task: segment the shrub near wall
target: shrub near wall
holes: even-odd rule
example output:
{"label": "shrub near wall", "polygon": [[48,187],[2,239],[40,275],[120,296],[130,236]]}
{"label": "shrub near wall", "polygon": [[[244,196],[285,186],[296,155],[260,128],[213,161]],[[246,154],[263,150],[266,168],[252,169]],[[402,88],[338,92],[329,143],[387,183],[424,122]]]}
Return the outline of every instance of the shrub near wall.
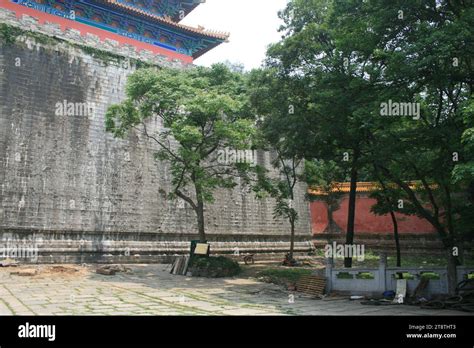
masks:
{"label": "shrub near wall", "polygon": [[190,269],[192,276],[201,277],[214,278],[231,277],[236,275],[240,273],[241,269],[238,263],[233,260],[223,256],[217,257],[198,257],[193,260],[192,265]]}

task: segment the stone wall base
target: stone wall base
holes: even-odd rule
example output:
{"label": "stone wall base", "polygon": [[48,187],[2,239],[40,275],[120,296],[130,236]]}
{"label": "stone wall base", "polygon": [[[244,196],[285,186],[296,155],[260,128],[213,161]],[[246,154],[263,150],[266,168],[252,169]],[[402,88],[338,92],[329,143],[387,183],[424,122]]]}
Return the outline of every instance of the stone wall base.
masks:
{"label": "stone wall base", "polygon": [[[73,263],[77,264],[88,263],[168,263],[177,255],[188,254],[190,249],[190,241],[198,239],[197,235],[169,234],[129,232],[119,232],[107,233],[102,232],[20,231],[0,231],[0,259],[9,258],[17,260],[21,263]],[[260,260],[282,259],[290,246],[289,239],[284,240],[281,235],[220,235],[208,234],[208,241],[211,245],[211,254],[227,254],[237,259],[243,255],[256,254],[255,259]],[[305,255],[314,250],[312,242],[305,237],[297,236],[295,244],[295,252],[300,255]]]}
{"label": "stone wall base", "polygon": [[[436,234],[400,234],[399,238],[400,242],[400,247],[402,254],[428,254],[445,255],[445,250],[442,243]],[[354,236],[354,244],[365,246],[365,252],[372,252],[377,253],[382,251],[391,254],[395,254],[396,250],[395,242],[393,235],[381,234],[367,234],[361,233]],[[337,234],[322,233],[313,235],[313,242],[316,249],[324,249],[326,245],[335,242],[338,244],[345,244],[345,233]],[[472,248],[472,243],[465,242],[464,247],[464,252],[470,252]]]}

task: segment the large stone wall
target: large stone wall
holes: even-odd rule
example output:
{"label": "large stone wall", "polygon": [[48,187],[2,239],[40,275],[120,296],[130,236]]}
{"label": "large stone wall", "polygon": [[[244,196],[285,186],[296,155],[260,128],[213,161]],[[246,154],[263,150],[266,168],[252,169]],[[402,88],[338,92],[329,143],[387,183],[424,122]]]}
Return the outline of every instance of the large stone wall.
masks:
{"label": "large stone wall", "polygon": [[[111,61],[71,43],[69,32],[61,32],[68,40],[50,38],[46,40],[25,35],[17,36],[14,43],[0,40],[0,243],[11,241],[33,244],[39,248],[39,262],[66,262],[159,261],[159,257],[188,251],[190,240],[197,238],[194,211],[180,201],[169,201],[165,197],[170,188],[170,174],[166,163],[156,162],[153,156],[156,147],[138,134],[132,134],[125,140],[116,140],[104,130],[104,117],[107,107],[122,100],[127,76],[136,69],[136,62],[127,59]],[[274,202],[270,199],[258,200],[238,187],[233,191],[217,191],[215,204],[206,207],[207,232],[214,251],[232,252],[237,246],[242,253],[251,252],[279,253],[287,250],[289,245],[289,225],[285,220],[273,220]],[[300,216],[296,230],[297,237],[296,250],[306,251],[312,248],[309,209],[304,197],[305,187],[300,185],[295,203]],[[75,103],[87,103],[91,106],[86,115],[64,116],[56,114],[56,103],[64,101]],[[20,21],[11,13],[0,9],[0,22],[31,28],[38,25],[33,18],[24,18]],[[93,37],[81,37],[81,45],[101,47]],[[259,163],[269,165],[271,154],[259,153]],[[104,49],[115,48],[115,53],[121,52],[114,44]],[[179,63],[163,60],[163,64],[171,65]],[[160,127],[154,120],[151,127]],[[48,29],[42,28],[42,32],[48,34]]]}

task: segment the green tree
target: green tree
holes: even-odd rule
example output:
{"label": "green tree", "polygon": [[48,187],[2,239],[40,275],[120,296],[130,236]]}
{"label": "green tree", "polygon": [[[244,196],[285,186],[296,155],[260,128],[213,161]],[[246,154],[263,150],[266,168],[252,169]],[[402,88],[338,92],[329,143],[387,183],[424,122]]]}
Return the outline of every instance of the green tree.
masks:
{"label": "green tree", "polygon": [[[172,178],[172,188],[168,198],[178,197],[190,205],[196,214],[199,238],[202,242],[206,240],[204,207],[206,203],[214,202],[214,191],[219,188],[231,189],[237,185],[237,178],[242,178],[244,183],[248,182],[252,169],[252,162],[238,161],[234,151],[251,149],[255,129],[247,99],[245,77],[231,71],[223,65],[215,65],[211,68],[198,68],[186,70],[154,69],[138,70],[129,77],[126,87],[127,98],[120,104],[111,106],[106,115],[106,129],[117,137],[124,137],[133,130],[139,132],[158,145],[157,159],[170,163]],[[162,122],[160,129],[151,131],[148,121],[157,116]]]}
{"label": "green tree", "polygon": [[278,170],[278,178],[274,179],[270,179],[271,190],[268,190],[276,201],[274,212],[274,218],[283,217],[290,223],[290,248],[288,258],[291,262],[294,258],[295,230],[295,225],[298,219],[298,213],[294,207],[295,193],[295,189],[300,180],[302,165],[303,167],[303,160],[295,155],[290,158],[290,156],[284,154],[281,147],[275,147],[274,150],[276,157],[272,163],[273,167]]}
{"label": "green tree", "polygon": [[305,145],[301,142],[280,135],[286,133],[289,127],[292,127],[291,119],[294,115],[294,109],[291,97],[296,95],[294,91],[295,85],[289,80],[283,81],[271,70],[253,70],[249,82],[250,92],[249,92],[251,103],[259,120],[258,124],[260,147],[272,153],[272,166],[276,173],[267,173],[270,171],[259,171],[259,181],[253,189],[260,194],[264,192],[269,193],[276,201],[274,209],[274,218],[284,217],[290,224],[290,241],[289,260],[293,260],[294,256],[295,232],[295,226],[298,219],[298,213],[294,206],[296,188],[301,179],[304,161],[296,147]]}
{"label": "green tree", "polygon": [[453,173],[453,178],[454,182],[460,185],[466,190],[467,201],[462,205],[458,205],[456,212],[460,217],[457,221],[456,227],[466,239],[472,242],[474,238],[474,153],[474,99],[471,95],[470,100],[466,104],[463,110],[465,123],[465,129],[462,136],[463,151],[464,157],[462,162],[455,166]]}
{"label": "green tree", "polygon": [[[357,183],[363,169],[367,162],[367,140],[371,131],[378,126],[379,120],[369,117],[375,110],[377,104],[372,97],[377,94],[378,87],[373,79],[368,73],[369,68],[375,69],[368,58],[354,54],[348,42],[342,41],[343,34],[340,29],[332,24],[337,13],[334,9],[333,1],[325,0],[295,0],[290,2],[285,10],[280,15],[284,22],[282,29],[284,33],[283,40],[269,48],[267,66],[277,71],[282,80],[292,80],[296,86],[305,86],[294,89],[299,96],[295,105],[297,117],[292,119],[293,125],[285,136],[298,142],[305,141],[305,146],[300,151],[307,160],[315,159],[337,162],[341,167],[345,164],[349,167],[350,183],[346,244],[350,245],[354,243]],[[344,262],[346,267],[352,267],[352,257],[346,257]]]}
{"label": "green tree", "polygon": [[[462,216],[467,196],[461,184],[453,179],[453,168],[468,158],[466,143],[460,143],[466,126],[462,119],[466,101],[472,94],[473,78],[472,63],[473,51],[472,28],[474,24],[474,9],[471,1],[463,2],[440,0],[436,1],[330,0],[292,0],[282,12],[284,39],[269,49],[268,65],[286,79],[303,80],[307,90],[300,94],[299,117],[292,120],[298,124],[285,133],[286,137],[308,142],[304,157],[338,161],[344,154],[351,167],[351,186],[346,244],[353,242],[356,184],[362,170],[373,167],[384,182],[397,185],[405,197],[406,205],[411,205],[416,213],[434,226],[448,253],[448,268],[450,291],[454,291],[457,258],[452,252],[462,245],[458,228],[468,221]],[[383,103],[387,104],[391,101],[420,108],[391,117],[383,115]],[[415,189],[407,182],[417,180],[419,184]],[[351,260],[345,259],[345,265],[350,266]],[[458,173],[467,168],[459,166]]]}
{"label": "green tree", "polygon": [[395,212],[400,211],[407,214],[407,212],[400,209],[403,201],[399,199],[404,195],[399,188],[395,188],[384,181],[379,173],[376,174],[380,188],[379,189],[371,193],[369,197],[376,199],[377,203],[370,208],[372,212],[377,215],[384,215],[389,214],[392,221],[394,241],[395,241],[396,255],[396,266],[401,268],[401,251],[399,235],[398,223]]}
{"label": "green tree", "polygon": [[[333,23],[341,30],[343,40],[353,46],[352,51],[365,59],[369,59],[372,66],[378,65],[380,93],[385,99],[417,105],[420,112],[409,117],[394,117],[395,121],[386,122],[383,128],[375,130],[369,134],[371,161],[383,179],[395,184],[406,195],[405,202],[410,204],[418,215],[431,223],[436,230],[447,251],[449,290],[453,293],[456,283],[456,265],[460,263],[457,256],[464,243],[457,227],[462,219],[459,214],[460,208],[466,204],[466,197],[461,186],[452,179],[452,173],[455,166],[466,157],[460,141],[464,126],[462,120],[463,106],[472,93],[472,59],[473,49],[471,28],[474,20],[474,9],[469,2],[435,1],[396,1],[388,3],[381,1],[360,2],[354,1],[335,1],[334,13],[338,14]],[[419,185],[414,187],[406,183],[413,180],[419,181]]]}

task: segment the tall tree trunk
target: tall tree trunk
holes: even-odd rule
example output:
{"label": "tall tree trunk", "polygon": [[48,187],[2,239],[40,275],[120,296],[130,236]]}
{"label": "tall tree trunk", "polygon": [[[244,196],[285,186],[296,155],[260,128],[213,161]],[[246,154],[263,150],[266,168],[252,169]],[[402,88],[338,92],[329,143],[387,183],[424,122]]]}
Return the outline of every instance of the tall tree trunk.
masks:
{"label": "tall tree trunk", "polygon": [[447,276],[448,288],[448,292],[451,296],[455,294],[455,289],[457,285],[457,263],[458,263],[457,259],[453,254],[453,252],[452,247],[448,247],[447,250],[448,255],[447,256]]}
{"label": "tall tree trunk", "polygon": [[334,233],[334,228],[333,213],[332,208],[331,208],[328,203],[327,216],[328,220],[328,224],[326,232],[330,233]]}
{"label": "tall tree trunk", "polygon": [[[456,232],[454,228],[453,219],[453,211],[451,199],[451,192],[448,186],[444,186],[444,190],[446,195],[446,216],[448,232],[449,237],[447,240],[447,249],[448,253],[447,268],[448,288],[448,292],[451,296],[455,294],[455,289],[457,285],[457,266],[460,265],[459,254],[460,256],[460,244],[462,244],[462,238],[457,238]],[[456,255],[454,249],[456,247]]]}
{"label": "tall tree trunk", "polygon": [[[347,227],[346,240],[346,245],[352,245],[354,240],[355,219],[356,201],[356,195],[358,175],[358,170],[357,166],[360,153],[357,148],[354,152],[351,171],[350,193],[349,196],[348,219]],[[352,267],[352,257],[344,257],[344,267],[348,268]]]}
{"label": "tall tree trunk", "polygon": [[[450,235],[449,237],[442,239],[443,244],[446,252],[447,262],[447,288],[448,294],[453,295],[455,294],[455,289],[457,285],[457,267],[459,264],[458,256],[454,254],[454,247],[457,247],[455,240]],[[441,235],[446,232],[443,230],[437,232]]]}
{"label": "tall tree trunk", "polygon": [[199,238],[200,242],[206,242],[205,228],[204,215],[204,207],[202,203],[198,203],[197,215],[198,225]]}
{"label": "tall tree trunk", "polygon": [[[395,213],[394,212],[392,208],[390,208],[390,213],[392,221],[396,250],[396,265],[397,267],[401,267],[401,254],[399,237],[398,228],[398,224]],[[378,180],[381,185],[383,191],[386,198],[386,201],[389,207],[391,207],[391,204],[390,199],[388,195],[388,191],[385,185],[385,184],[381,178],[378,174],[377,169],[375,165],[376,174],[378,178]]]}
{"label": "tall tree trunk", "polygon": [[290,219],[291,228],[290,245],[290,249],[289,256],[290,260],[292,260],[294,255],[294,250],[295,232],[295,221],[292,219]]}
{"label": "tall tree trunk", "polygon": [[472,204],[474,204],[474,180],[472,181],[471,181],[469,185],[468,190],[469,199]]}
{"label": "tall tree trunk", "polygon": [[398,228],[398,224],[395,213],[394,213],[392,209],[390,209],[390,214],[392,219],[394,236],[396,248],[396,265],[397,267],[401,267],[401,254],[399,237]]}
{"label": "tall tree trunk", "polygon": [[201,189],[199,185],[195,185],[196,194],[197,206],[196,212],[197,216],[198,225],[199,239],[202,242],[206,242],[205,226],[204,209],[204,203]]}

